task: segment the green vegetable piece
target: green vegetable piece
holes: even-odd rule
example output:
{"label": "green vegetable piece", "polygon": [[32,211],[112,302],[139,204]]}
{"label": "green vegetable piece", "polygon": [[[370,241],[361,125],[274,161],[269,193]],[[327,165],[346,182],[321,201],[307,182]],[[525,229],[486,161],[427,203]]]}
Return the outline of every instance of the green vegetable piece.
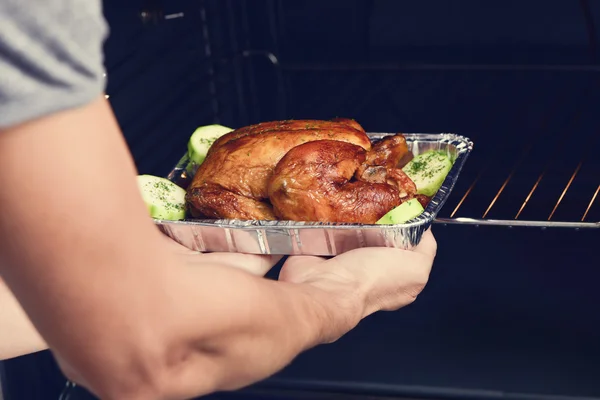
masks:
{"label": "green vegetable piece", "polygon": [[380,219],[375,224],[383,224],[381,225],[391,224],[391,225],[404,223],[420,215],[424,210],[424,209],[420,203],[417,199],[410,199],[387,213]]}
{"label": "green vegetable piece", "polygon": [[222,136],[234,130],[232,129],[221,125],[215,124],[197,128],[188,141],[188,155],[191,161],[198,165],[202,164],[206,156],[209,149],[216,140]]}
{"label": "green vegetable piece", "polygon": [[439,189],[453,165],[452,161],[445,152],[438,151],[428,151],[414,157],[402,170],[413,180],[417,188],[417,193],[432,197]]}
{"label": "green vegetable piece", "polygon": [[138,185],[143,199],[152,218],[166,220],[181,220],[185,218],[185,199],[186,191],[172,182],[164,178],[150,175],[139,175],[137,178]]}

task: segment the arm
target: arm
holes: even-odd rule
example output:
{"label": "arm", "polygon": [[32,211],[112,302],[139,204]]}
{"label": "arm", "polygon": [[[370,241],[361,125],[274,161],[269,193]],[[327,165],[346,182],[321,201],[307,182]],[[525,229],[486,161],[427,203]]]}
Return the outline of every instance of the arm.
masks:
{"label": "arm", "polygon": [[[0,265],[6,266],[0,272],[57,356],[65,372],[104,398],[179,398],[240,387],[274,373],[301,351],[322,342],[334,339],[357,323],[362,312],[358,306],[334,319],[337,300],[316,287],[265,280],[233,268],[225,268],[214,261],[204,265],[201,256],[193,259],[174,252],[148,216],[137,189],[135,168],[106,101],[99,99],[87,106],[63,112],[0,131],[0,182],[5,190],[0,191],[0,210],[11,218],[0,218]],[[25,156],[38,167],[22,169]]]}
{"label": "arm", "polygon": [[4,360],[47,349],[47,345],[35,329],[20,305],[4,282],[0,278],[0,360]]}
{"label": "arm", "polygon": [[[47,345],[35,328],[10,290],[0,277],[0,361],[21,356],[48,349]],[[269,258],[249,256],[238,254],[221,255],[217,254],[203,256],[202,262],[211,262],[218,257],[221,264],[240,269],[262,277],[280,257]],[[199,264],[197,253],[181,248],[174,250],[179,246],[171,242],[174,251],[189,255],[188,260],[190,264]]]}
{"label": "arm", "polygon": [[106,399],[187,398],[217,390],[236,388],[268,376],[289,362],[298,352],[322,342],[331,342],[355,325],[361,317],[381,309],[396,309],[411,302],[426,282],[436,248],[432,237],[426,241],[425,252],[404,252],[390,249],[355,251],[325,262],[314,258],[291,258],[278,283],[249,275],[265,269],[265,259],[239,255],[191,255],[164,238],[150,220],[138,192],[133,162],[109,107],[102,97],[101,40],[105,32],[98,1],[66,0],[60,2],[0,0],[0,38],[0,122],[0,273],[38,330],[52,348],[65,374]]}

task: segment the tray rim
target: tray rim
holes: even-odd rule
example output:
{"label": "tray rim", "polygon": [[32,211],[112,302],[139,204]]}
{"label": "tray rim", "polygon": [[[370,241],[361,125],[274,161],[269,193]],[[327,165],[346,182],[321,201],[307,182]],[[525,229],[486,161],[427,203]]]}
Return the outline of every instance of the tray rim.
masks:
{"label": "tray rim", "polygon": [[[406,223],[398,224],[389,224],[383,225],[371,224],[332,223],[279,220],[275,221],[225,219],[200,219],[168,220],[154,219],[155,224],[162,225],[194,226],[223,228],[239,230],[256,230],[285,229],[289,230],[320,229],[352,230],[361,229],[396,230],[402,228],[412,228],[432,223],[450,195],[466,161],[474,146],[473,140],[460,134],[441,132],[443,133],[403,133],[408,143],[416,140],[451,144],[457,147],[457,154],[452,167],[441,186],[422,214]],[[189,160],[186,153],[168,175],[167,179],[174,181],[179,177],[175,173],[181,165],[187,164]],[[384,137],[399,134],[387,132],[366,132],[371,139],[380,139]]]}

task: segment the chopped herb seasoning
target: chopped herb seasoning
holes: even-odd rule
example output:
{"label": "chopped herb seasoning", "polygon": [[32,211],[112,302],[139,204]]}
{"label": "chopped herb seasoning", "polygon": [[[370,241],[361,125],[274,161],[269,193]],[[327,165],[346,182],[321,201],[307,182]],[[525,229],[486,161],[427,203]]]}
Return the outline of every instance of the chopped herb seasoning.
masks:
{"label": "chopped herb seasoning", "polygon": [[422,171],[427,167],[427,163],[423,160],[413,160],[409,167],[408,172],[412,174],[416,174]]}
{"label": "chopped herb seasoning", "polygon": [[199,140],[199,144],[202,144],[208,146],[212,146],[212,144],[219,138],[217,137],[213,137],[209,138],[200,138]]}
{"label": "chopped herb seasoning", "polygon": [[174,183],[164,179],[146,175],[138,176],[138,181],[141,185],[142,195],[147,205],[151,206],[150,214],[153,218],[168,219],[178,219],[182,218],[185,207],[184,199],[185,191]]}
{"label": "chopped herb seasoning", "polygon": [[452,162],[448,156],[443,152],[439,151],[428,151],[418,155],[403,168],[404,172],[411,178],[417,187],[418,193],[430,196],[434,194],[438,190],[452,166]]}

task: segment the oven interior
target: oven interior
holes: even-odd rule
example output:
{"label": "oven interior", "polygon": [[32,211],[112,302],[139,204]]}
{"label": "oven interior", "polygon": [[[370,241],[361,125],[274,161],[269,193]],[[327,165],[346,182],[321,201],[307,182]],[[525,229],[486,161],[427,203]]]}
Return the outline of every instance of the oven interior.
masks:
{"label": "oven interior", "polygon": [[[373,315],[337,343],[308,351],[275,377],[237,394],[217,395],[213,398],[404,398],[524,398],[535,399],[600,398],[600,300],[597,246],[600,239],[600,80],[599,47],[600,2],[589,0],[491,0],[484,2],[474,0],[403,2],[388,0],[309,0],[292,2],[277,0],[152,0],[125,2],[104,0],[105,13],[112,32],[106,44],[107,93],[141,173],[165,175],[178,160],[194,127],[215,122],[235,127],[267,120],[294,118],[327,119],[338,116],[354,118],[370,131],[451,132],[470,137],[476,144],[458,182],[433,228],[440,248],[430,283],[416,303],[399,312]],[[46,353],[5,362],[5,398],[55,398],[65,382]]]}

